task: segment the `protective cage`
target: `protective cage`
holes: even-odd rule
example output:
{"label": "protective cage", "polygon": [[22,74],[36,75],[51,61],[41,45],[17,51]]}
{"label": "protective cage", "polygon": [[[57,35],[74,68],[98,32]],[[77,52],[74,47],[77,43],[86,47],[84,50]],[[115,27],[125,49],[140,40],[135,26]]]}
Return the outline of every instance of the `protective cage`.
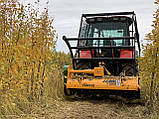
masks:
{"label": "protective cage", "polygon": [[[136,16],[134,12],[122,12],[118,13],[111,13],[91,14],[83,14],[81,18],[81,21],[79,33],[79,37],[77,38],[68,38],[65,36],[63,36],[63,39],[66,43],[69,49],[72,59],[73,65],[73,69],[92,69],[97,66],[99,62],[104,62],[109,71],[114,75],[119,75],[123,70],[127,69],[131,69],[131,71],[128,71],[127,75],[137,75],[138,69],[138,67],[136,59],[137,56],[140,56],[140,48],[139,35],[137,27]],[[129,25],[123,28],[127,28],[127,34],[124,35],[119,37],[99,37],[101,36],[96,37],[92,37],[88,36],[89,32],[89,30],[88,30],[91,26],[93,19],[95,24],[96,23],[105,23],[109,24],[113,22],[114,23],[125,23],[129,22]],[[129,43],[122,45],[115,45],[114,46],[113,41],[129,41]],[[106,44],[100,45],[100,41],[106,42],[104,43]],[[99,43],[95,45],[93,43],[95,41]],[[108,34],[108,31],[104,34]],[[112,25],[113,27],[117,25]],[[103,26],[102,24],[100,27]],[[112,34],[112,32],[109,33]],[[87,44],[90,43],[89,45]]]}

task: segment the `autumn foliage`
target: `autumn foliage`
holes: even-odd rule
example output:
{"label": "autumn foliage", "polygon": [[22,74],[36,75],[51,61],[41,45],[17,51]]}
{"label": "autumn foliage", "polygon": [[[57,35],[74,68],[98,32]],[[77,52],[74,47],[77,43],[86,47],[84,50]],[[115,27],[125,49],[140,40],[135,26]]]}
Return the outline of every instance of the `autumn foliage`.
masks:
{"label": "autumn foliage", "polygon": [[140,73],[141,79],[143,86],[143,88],[146,100],[147,100],[149,105],[150,105],[151,109],[154,109],[156,112],[157,110],[159,111],[159,91],[159,8],[158,10],[159,1],[156,1],[155,4],[157,5],[157,9],[155,13],[154,14],[154,19],[152,27],[152,29],[151,33],[148,33],[146,38],[145,39],[147,42],[147,44],[143,46],[143,57],[141,57],[139,61],[140,67]]}
{"label": "autumn foliage", "polygon": [[[61,68],[64,64],[64,57],[62,61],[59,61],[62,59],[58,56],[62,53],[56,53],[55,47],[57,38],[56,33],[52,25],[53,19],[49,17],[48,12],[48,7],[47,9],[48,1],[46,4],[46,8],[41,12],[38,7],[40,0],[35,1],[35,3],[29,4],[25,6],[21,4],[16,0],[0,0],[0,96],[1,94],[0,101],[0,115],[3,115],[15,113],[21,113],[27,111],[27,106],[31,112],[31,107],[29,102],[35,101],[39,101],[41,98],[45,98],[49,96],[55,96],[54,93],[58,93],[57,87],[60,86],[59,81],[61,81],[61,77],[59,77],[60,73],[57,69],[61,70]],[[63,58],[65,55],[63,52]],[[57,64],[60,63],[60,65]]]}

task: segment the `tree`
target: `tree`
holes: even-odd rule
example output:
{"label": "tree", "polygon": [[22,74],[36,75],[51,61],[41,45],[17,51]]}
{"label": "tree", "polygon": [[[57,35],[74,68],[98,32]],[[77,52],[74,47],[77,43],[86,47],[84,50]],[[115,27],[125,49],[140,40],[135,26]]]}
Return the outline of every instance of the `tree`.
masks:
{"label": "tree", "polygon": [[46,63],[51,61],[52,56],[54,55],[53,50],[55,49],[56,41],[55,31],[52,25],[53,21],[48,14],[48,8],[45,8],[41,14],[35,6],[39,4],[39,1],[35,2],[35,4],[29,4],[25,7],[16,0],[1,0],[0,3],[0,41],[1,45],[0,46],[0,84],[0,92],[7,95],[11,89],[17,91],[23,92],[27,91],[32,100],[35,95],[37,96],[38,94],[42,95],[44,86],[44,79],[48,76],[45,74],[46,70]]}
{"label": "tree", "polygon": [[[155,108],[155,104],[156,105],[158,104],[154,103],[159,101],[159,67],[159,10],[157,6],[157,9],[155,13],[154,14],[154,19],[152,27],[153,28],[151,32],[152,33],[148,33],[146,39],[148,43],[144,46],[143,47],[143,57],[140,58],[140,63],[139,61],[140,67],[140,74],[142,78],[143,83],[146,88],[145,89],[147,97],[148,100],[151,105],[151,107]],[[157,1],[154,3],[158,6],[159,5],[159,1]]]}

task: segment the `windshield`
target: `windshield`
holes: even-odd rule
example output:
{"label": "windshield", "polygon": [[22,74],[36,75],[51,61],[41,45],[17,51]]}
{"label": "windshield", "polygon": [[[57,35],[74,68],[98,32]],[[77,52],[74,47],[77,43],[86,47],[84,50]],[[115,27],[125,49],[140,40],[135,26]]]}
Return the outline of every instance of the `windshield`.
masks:
{"label": "windshield", "polygon": [[[125,22],[107,22],[105,23],[94,23],[90,24],[88,31],[88,37],[92,37],[96,38],[101,37],[118,37],[129,36],[128,28],[128,24]],[[128,40],[121,39],[117,40],[116,38],[116,40],[114,39],[113,41],[107,40],[93,40],[93,41],[91,40],[87,42],[87,45],[90,46],[96,46],[111,45],[111,44],[116,46],[127,45],[128,45],[129,40],[128,42]]]}

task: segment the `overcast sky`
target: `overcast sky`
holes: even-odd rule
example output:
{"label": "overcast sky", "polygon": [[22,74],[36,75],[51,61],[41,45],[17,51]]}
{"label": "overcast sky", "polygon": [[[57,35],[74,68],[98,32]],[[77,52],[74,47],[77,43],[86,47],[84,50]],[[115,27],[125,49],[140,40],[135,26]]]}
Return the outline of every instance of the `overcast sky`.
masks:
{"label": "overcast sky", "polygon": [[[59,38],[57,44],[57,51],[63,51],[68,52],[68,49],[66,45],[62,40],[62,36],[65,35],[68,37],[77,37],[80,23],[80,18],[82,13],[99,13],[112,12],[135,11],[136,15],[137,15],[138,27],[140,35],[140,40],[144,39],[146,33],[150,32],[153,18],[153,14],[157,7],[153,4],[154,0],[49,0],[49,13],[54,19],[54,26],[58,34]],[[23,1],[28,2],[28,0],[23,0],[21,1]],[[33,0],[29,0],[30,1],[35,1]],[[45,0],[40,0],[43,1],[47,1]]]}

